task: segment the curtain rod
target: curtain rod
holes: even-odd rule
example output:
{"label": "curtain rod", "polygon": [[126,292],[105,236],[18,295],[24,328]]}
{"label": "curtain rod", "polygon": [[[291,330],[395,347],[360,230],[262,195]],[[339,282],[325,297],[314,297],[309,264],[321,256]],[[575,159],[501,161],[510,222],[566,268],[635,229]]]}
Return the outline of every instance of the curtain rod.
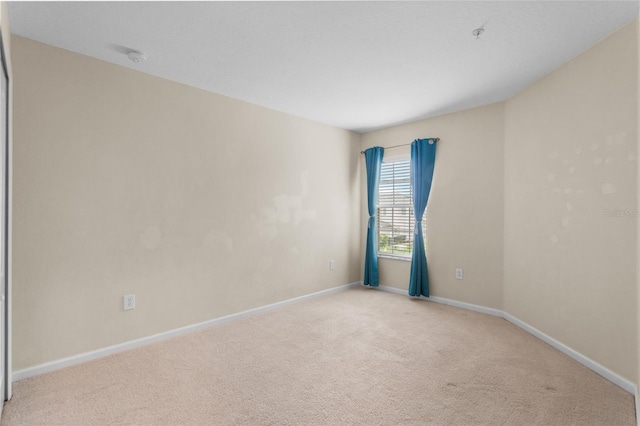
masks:
{"label": "curtain rod", "polygon": [[[405,143],[407,144],[403,144],[387,147],[383,147],[385,150],[394,148],[398,148],[399,147],[411,145],[411,143]],[[440,141],[440,138],[430,138],[428,139],[433,139],[437,142]],[[362,151],[359,153],[364,154],[365,151]]]}

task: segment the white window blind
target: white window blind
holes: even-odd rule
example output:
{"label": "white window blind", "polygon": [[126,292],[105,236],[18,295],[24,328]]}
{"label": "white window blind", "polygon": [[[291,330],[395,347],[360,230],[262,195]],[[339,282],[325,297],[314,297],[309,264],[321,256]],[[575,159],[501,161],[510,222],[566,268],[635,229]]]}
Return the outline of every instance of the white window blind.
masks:
{"label": "white window blind", "polygon": [[[410,257],[413,249],[415,221],[414,217],[410,179],[410,160],[382,163],[380,181],[377,216],[378,234],[378,254],[383,255],[390,255]],[[425,235],[426,221],[423,216],[423,235]]]}

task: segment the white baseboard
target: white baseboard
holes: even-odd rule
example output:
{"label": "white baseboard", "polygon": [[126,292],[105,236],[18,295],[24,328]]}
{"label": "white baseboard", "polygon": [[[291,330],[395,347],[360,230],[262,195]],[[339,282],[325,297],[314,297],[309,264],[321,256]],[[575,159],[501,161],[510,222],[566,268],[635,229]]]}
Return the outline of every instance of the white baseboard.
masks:
{"label": "white baseboard", "polygon": [[[636,417],[640,420],[640,414],[638,410],[638,390],[636,384],[633,383],[580,353],[558,341],[537,329],[506,312],[500,310],[434,296],[426,297],[421,296],[418,298],[426,300],[491,315],[501,317],[536,337],[590,369],[634,396],[636,405]],[[407,291],[387,286],[379,285],[378,289],[388,292],[398,294],[407,295]],[[640,421],[638,421],[638,426],[640,426]]]}
{"label": "white baseboard", "polygon": [[366,286],[364,287],[368,287],[372,289],[376,289],[387,292],[408,296],[408,292],[406,290],[402,290],[394,287],[380,285],[376,287],[372,287]]}
{"label": "white baseboard", "polygon": [[[496,309],[454,300],[435,296],[426,297],[422,296],[416,296],[416,298],[427,300],[437,303],[461,308],[494,316],[503,317],[503,311]],[[380,285],[378,288],[383,291],[397,294],[408,295],[407,291],[388,286]]]}
{"label": "white baseboard", "polygon": [[575,360],[633,395],[636,393],[636,385],[589,358],[560,342],[528,324],[509,314],[504,311],[503,318],[531,334]]}
{"label": "white baseboard", "polygon": [[100,349],[83,353],[13,372],[12,377],[13,382],[60,369],[131,349],[176,336],[210,327],[230,321],[249,316],[269,310],[287,305],[345,290],[354,287],[362,285],[361,281],[324,290],[271,304],[221,317],[160,333]]}
{"label": "white baseboard", "polygon": [[444,298],[439,297],[435,296],[431,296],[425,299],[438,303],[461,308],[498,317],[502,317],[502,311],[495,309],[473,304],[466,303]]}

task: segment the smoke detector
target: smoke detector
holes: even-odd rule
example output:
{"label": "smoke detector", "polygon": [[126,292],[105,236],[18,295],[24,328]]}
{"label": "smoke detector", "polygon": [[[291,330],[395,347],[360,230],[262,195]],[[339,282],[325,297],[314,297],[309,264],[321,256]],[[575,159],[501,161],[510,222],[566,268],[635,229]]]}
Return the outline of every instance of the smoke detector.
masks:
{"label": "smoke detector", "polygon": [[132,50],[130,50],[127,54],[128,58],[133,62],[138,64],[147,60],[147,56],[143,53],[138,51]]}

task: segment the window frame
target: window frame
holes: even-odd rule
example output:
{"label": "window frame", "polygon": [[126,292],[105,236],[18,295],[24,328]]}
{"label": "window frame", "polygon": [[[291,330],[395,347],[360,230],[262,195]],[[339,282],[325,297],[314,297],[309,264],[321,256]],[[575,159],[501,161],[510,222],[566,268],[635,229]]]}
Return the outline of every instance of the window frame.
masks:
{"label": "window frame", "polygon": [[[409,203],[381,203],[382,196],[380,192],[382,184],[378,191],[378,203],[376,207],[376,230],[377,242],[376,253],[378,258],[387,258],[405,261],[411,261],[412,257],[414,238],[410,238],[411,246],[411,252],[404,254],[391,252],[381,252],[380,249],[381,234],[380,229],[382,213],[383,208],[386,215],[388,210],[392,212],[396,209],[410,209],[404,211],[404,216],[408,213],[412,219],[414,215],[413,210],[413,197],[411,185],[410,190]],[[408,163],[409,169],[409,180],[410,178],[410,155],[383,158],[383,164],[398,163]],[[426,209],[422,219],[423,225],[423,236],[426,243]],[[410,220],[410,225],[409,236],[412,236],[414,231],[415,217],[412,223]],[[396,191],[394,178],[394,195]],[[381,179],[383,173],[381,168]],[[392,220],[392,230],[393,228],[393,218]]]}

